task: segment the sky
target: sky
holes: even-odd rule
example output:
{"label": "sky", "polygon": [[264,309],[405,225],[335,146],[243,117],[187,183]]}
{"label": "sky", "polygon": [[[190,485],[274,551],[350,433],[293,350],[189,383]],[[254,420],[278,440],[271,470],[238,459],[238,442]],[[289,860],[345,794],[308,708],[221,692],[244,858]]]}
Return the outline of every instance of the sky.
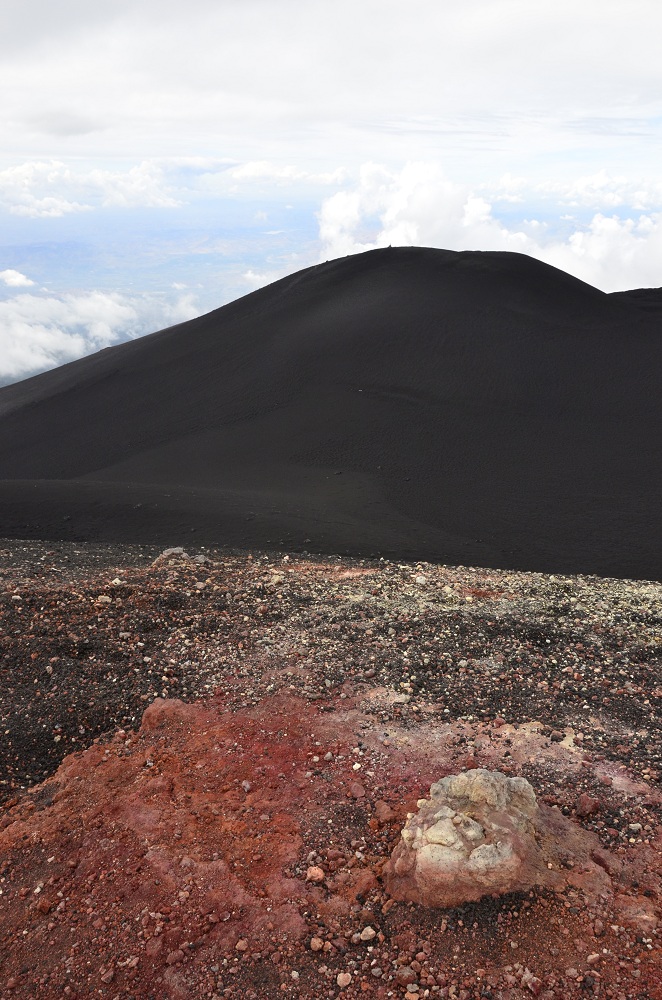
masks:
{"label": "sky", "polygon": [[662,5],[656,0],[343,0],[113,0],[1,0],[0,22],[0,384],[14,381],[108,346],[199,315],[310,264],[388,244],[527,252],[606,291],[662,286]]}

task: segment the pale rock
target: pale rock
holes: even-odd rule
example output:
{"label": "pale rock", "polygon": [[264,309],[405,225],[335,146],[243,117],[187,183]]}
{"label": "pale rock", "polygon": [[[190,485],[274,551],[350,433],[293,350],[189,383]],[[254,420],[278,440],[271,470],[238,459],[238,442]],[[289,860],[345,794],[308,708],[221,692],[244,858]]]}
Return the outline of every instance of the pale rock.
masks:
{"label": "pale rock", "polygon": [[417,813],[409,815],[400,839],[385,870],[388,890],[394,898],[440,907],[450,907],[488,895],[524,891],[535,885],[553,885],[557,876],[547,868],[547,857],[539,845],[541,816],[533,789],[526,779],[483,769],[474,769],[444,778],[431,786],[429,799],[419,799]]}

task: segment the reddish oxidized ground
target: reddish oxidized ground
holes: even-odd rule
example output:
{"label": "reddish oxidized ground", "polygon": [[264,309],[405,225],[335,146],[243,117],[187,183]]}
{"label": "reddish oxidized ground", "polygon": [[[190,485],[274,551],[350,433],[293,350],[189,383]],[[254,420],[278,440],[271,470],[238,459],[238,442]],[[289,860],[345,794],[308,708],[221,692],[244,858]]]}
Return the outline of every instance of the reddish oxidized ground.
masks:
{"label": "reddish oxidized ground", "polygon": [[534,725],[510,726],[500,723],[440,722],[433,712],[421,711],[416,725],[400,720],[381,721],[374,709],[393,698],[385,688],[355,694],[349,689],[314,703],[282,692],[238,711],[219,698],[191,704],[158,700],[147,709],[139,733],[123,732],[66,758],[56,775],[9,808],[1,822],[0,997],[99,997],[167,1000],[194,997],[388,997],[523,998],[599,997],[656,999],[662,972],[656,928],[660,890],[660,835],[644,840],[635,829],[631,844],[608,851],[577,817],[562,821],[570,834],[557,862],[562,884],[555,893],[534,891],[441,912],[392,901],[385,890],[381,871],[398,837],[406,814],[436,779],[465,767],[484,766],[518,774],[524,765],[534,788],[562,772],[570,783],[590,777],[605,793],[577,801],[578,813],[607,807],[610,797],[626,794],[633,805],[654,806],[657,795],[609,762],[589,762],[571,738],[553,743]]}

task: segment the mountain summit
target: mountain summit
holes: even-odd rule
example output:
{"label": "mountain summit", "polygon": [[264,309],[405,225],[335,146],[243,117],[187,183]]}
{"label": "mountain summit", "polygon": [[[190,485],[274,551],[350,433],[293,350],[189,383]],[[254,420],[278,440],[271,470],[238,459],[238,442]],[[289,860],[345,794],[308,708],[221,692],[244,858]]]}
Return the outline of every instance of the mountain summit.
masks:
{"label": "mountain summit", "polygon": [[345,553],[547,571],[662,578],[662,538],[659,509],[662,492],[662,293],[656,290],[607,295],[548,265],[519,254],[389,247],[308,268],[199,318],[0,389],[0,535],[8,536],[204,544]]}

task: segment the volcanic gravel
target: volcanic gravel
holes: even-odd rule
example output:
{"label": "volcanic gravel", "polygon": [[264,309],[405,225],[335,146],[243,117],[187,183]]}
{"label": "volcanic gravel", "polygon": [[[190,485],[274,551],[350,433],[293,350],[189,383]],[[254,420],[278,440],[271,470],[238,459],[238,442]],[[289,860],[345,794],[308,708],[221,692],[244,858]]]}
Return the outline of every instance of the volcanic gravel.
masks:
{"label": "volcanic gravel", "polygon": [[562,740],[564,727],[572,726],[585,749],[623,764],[653,782],[662,774],[661,724],[662,585],[658,583],[361,560],[202,551],[160,557],[158,549],[5,541],[0,551],[0,720],[4,734],[0,763],[3,796],[50,776],[66,754],[117,726],[136,726],[146,705],[157,696],[191,699],[222,691],[242,707],[283,686],[315,701],[345,685],[387,688],[395,696],[380,715],[415,720],[423,704],[445,717],[487,721],[499,717],[512,723],[541,722],[545,735]]}
{"label": "volcanic gravel", "polygon": [[[244,997],[430,997],[499,1000],[598,996],[624,1000],[659,999],[660,828],[662,587],[659,583],[283,554],[3,541],[0,547],[0,713],[2,717],[0,844],[0,997],[101,996],[114,1000]],[[529,778],[541,803],[558,810],[586,846],[559,861],[567,881],[562,893],[526,892],[441,912],[395,902],[386,895],[379,871],[397,842],[407,812],[439,776],[479,765]]]}

